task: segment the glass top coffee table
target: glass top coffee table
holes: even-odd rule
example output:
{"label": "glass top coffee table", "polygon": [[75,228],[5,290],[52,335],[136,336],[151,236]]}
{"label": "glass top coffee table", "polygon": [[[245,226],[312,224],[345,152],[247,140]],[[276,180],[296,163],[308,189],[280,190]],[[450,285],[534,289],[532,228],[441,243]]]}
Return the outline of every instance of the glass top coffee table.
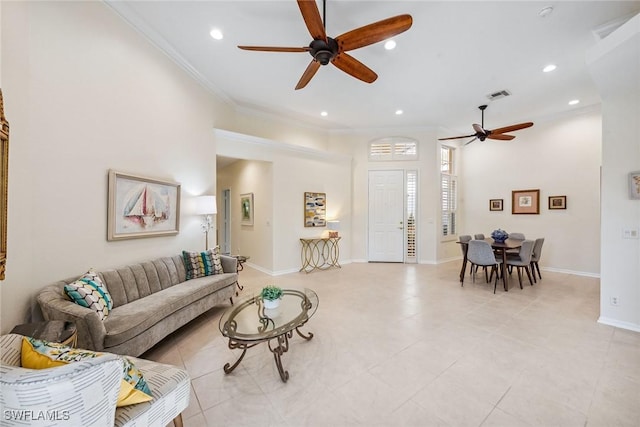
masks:
{"label": "glass top coffee table", "polygon": [[269,350],[273,353],[277,369],[283,382],[288,381],[289,373],[283,369],[281,356],[289,350],[289,340],[293,335],[294,329],[301,338],[308,340],[313,338],[313,333],[303,334],[299,329],[310,319],[317,309],[319,300],[317,295],[313,290],[307,289],[302,290],[284,289],[279,307],[275,309],[265,309],[259,294],[242,300],[225,311],[220,320],[219,327],[222,334],[229,339],[229,349],[243,349],[242,353],[236,362],[232,365],[228,362],[224,367],[225,374],[231,373],[241,362],[248,349],[264,342],[268,343]]}

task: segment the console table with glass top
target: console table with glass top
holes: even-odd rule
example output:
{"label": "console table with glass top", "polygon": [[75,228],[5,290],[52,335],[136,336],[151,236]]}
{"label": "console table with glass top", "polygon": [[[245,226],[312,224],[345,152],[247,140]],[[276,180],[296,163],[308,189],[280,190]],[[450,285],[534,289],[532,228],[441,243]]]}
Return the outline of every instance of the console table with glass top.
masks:
{"label": "console table with glass top", "polygon": [[340,237],[329,237],[325,238],[300,238],[302,246],[301,251],[301,258],[302,266],[299,271],[304,271],[307,273],[317,269],[321,270],[333,267],[341,268],[339,261],[339,243]]}
{"label": "console table with glass top", "polygon": [[312,333],[304,334],[299,330],[310,319],[317,309],[318,305],[318,296],[313,290],[307,289],[302,290],[283,289],[283,295],[277,308],[273,309],[265,309],[260,294],[245,299],[226,310],[220,319],[219,326],[222,335],[229,339],[228,348],[233,349],[242,349],[242,353],[233,365],[229,363],[224,365],[224,370],[228,375],[238,366],[243,359],[248,349],[266,341],[269,349],[273,353],[276,366],[282,381],[286,382],[289,377],[288,371],[284,370],[281,359],[283,354],[289,350],[289,340],[293,335],[293,331],[306,340],[310,340],[314,337]]}

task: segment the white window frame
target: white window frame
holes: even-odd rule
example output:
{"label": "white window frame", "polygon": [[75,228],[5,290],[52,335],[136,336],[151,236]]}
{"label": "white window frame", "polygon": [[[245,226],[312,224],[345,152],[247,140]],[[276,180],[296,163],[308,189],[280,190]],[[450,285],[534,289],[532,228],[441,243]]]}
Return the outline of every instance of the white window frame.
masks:
{"label": "white window frame", "polygon": [[414,138],[394,136],[395,137],[390,137],[380,138],[369,142],[369,161],[375,162],[378,161],[413,161],[418,160],[418,141]]}
{"label": "white window frame", "polygon": [[[453,240],[457,237],[459,220],[457,211],[458,203],[458,182],[456,173],[455,148],[442,144],[440,148],[440,194],[441,220],[440,235],[443,240]],[[449,150],[448,161],[443,157],[443,150]],[[445,233],[445,227],[448,229]]]}

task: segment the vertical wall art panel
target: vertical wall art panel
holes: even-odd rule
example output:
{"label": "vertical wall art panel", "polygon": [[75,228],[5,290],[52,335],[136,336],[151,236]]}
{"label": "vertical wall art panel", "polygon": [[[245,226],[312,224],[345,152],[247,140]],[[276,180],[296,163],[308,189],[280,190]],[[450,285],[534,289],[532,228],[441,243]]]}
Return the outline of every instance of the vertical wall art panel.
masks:
{"label": "vertical wall art panel", "polygon": [[304,197],[304,227],[326,227],[326,193],[305,192]]}
{"label": "vertical wall art panel", "polygon": [[241,225],[254,226],[254,206],[253,193],[246,193],[240,195],[241,213]]}

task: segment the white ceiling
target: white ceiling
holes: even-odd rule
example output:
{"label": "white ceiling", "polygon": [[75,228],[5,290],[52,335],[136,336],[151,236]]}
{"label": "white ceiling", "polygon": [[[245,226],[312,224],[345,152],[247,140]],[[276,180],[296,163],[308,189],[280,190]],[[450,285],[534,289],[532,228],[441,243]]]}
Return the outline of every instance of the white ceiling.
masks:
{"label": "white ceiling", "polygon": [[[485,117],[485,127],[489,129],[550,116],[599,103],[600,99],[585,64],[585,52],[598,41],[593,31],[613,22],[619,23],[640,12],[640,1],[469,1],[357,1],[327,0],[326,34],[334,38],[352,29],[396,15],[407,13],[413,16],[413,28],[396,37],[397,49],[388,52],[380,43],[349,52],[379,75],[374,84],[366,84],[342,72],[331,64],[321,68],[305,89],[294,91],[295,86],[311,59],[309,53],[275,53],[243,51],[237,48],[238,44],[298,47],[307,46],[311,40],[295,0],[236,1],[106,1],[110,6],[213,91],[239,107],[274,113],[327,129],[348,129],[441,126],[459,132],[472,133],[471,124],[480,122],[479,104],[489,104]],[[490,102],[485,95],[505,89],[513,94],[509,97]],[[222,29],[225,38],[218,42],[208,35],[212,28]],[[550,62],[557,65],[557,71],[544,74],[541,69]],[[553,6],[553,12],[543,19],[538,13],[546,6]],[[572,107],[567,104],[570,99],[580,99],[581,103]],[[403,109],[404,115],[395,115],[396,109]],[[326,117],[319,116],[323,109],[330,114]]]}

